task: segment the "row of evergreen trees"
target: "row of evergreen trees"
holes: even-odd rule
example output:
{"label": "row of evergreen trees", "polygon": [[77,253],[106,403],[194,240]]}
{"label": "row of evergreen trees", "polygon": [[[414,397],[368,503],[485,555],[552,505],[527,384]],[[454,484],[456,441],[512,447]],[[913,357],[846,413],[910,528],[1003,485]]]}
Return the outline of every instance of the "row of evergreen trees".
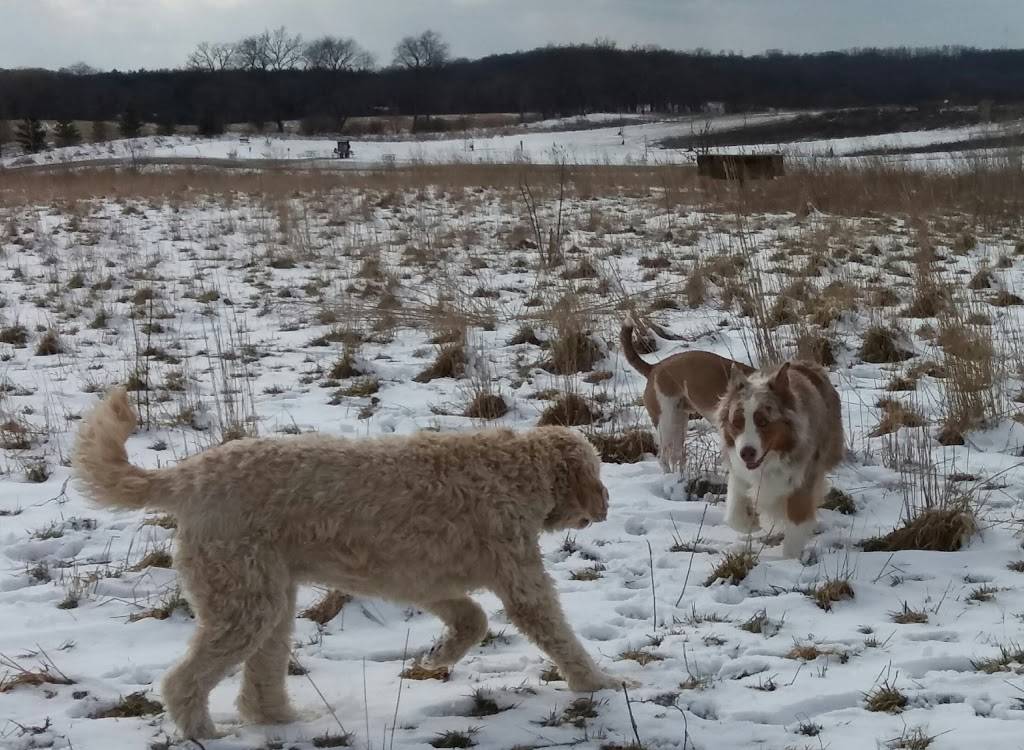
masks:
{"label": "row of evergreen trees", "polygon": [[[79,145],[85,140],[77,123],[72,120],[56,120],[50,132],[42,121],[32,116],[18,121],[13,131],[13,139],[25,153],[36,153],[47,150],[51,145],[58,147],[71,147]],[[116,122],[117,133],[123,138],[133,138],[142,135],[143,122],[134,111],[125,111]],[[107,142],[112,137],[110,123],[99,119],[91,124],[89,141],[94,142]],[[159,135],[175,135],[176,125],[172,122],[159,122],[156,127]],[[11,133],[6,132],[6,123],[0,123],[0,129],[5,129],[0,134],[0,155],[5,141],[10,140]]]}

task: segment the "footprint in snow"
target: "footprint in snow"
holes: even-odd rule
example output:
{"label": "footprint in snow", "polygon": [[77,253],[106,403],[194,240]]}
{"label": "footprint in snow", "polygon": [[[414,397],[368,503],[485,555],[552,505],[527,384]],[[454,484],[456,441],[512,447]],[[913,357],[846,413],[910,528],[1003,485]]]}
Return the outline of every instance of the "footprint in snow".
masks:
{"label": "footprint in snow", "polygon": [[624,528],[627,534],[638,536],[644,535],[647,533],[647,529],[643,519],[635,517],[626,521]]}

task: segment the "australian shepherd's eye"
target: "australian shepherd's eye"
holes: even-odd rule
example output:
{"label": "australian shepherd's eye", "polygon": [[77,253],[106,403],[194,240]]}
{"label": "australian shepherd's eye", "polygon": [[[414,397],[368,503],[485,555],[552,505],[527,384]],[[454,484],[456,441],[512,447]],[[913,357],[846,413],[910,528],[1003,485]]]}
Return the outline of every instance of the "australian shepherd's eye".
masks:
{"label": "australian shepherd's eye", "polygon": [[766,426],[769,421],[766,415],[763,412],[757,411],[754,416],[754,422],[756,426],[760,428]]}
{"label": "australian shepherd's eye", "polygon": [[738,431],[742,430],[744,426],[744,416],[742,410],[737,410],[733,414],[731,422],[733,428]]}

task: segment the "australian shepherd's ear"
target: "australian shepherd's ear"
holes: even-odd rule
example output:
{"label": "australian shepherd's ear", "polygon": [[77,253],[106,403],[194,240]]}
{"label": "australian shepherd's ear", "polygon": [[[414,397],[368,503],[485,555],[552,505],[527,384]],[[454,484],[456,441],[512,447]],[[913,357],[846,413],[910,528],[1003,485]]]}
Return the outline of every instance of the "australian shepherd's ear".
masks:
{"label": "australian shepherd's ear", "polygon": [[770,381],[769,386],[770,392],[777,397],[782,407],[787,409],[793,407],[794,403],[794,397],[792,391],[790,376],[790,363],[788,360],[780,367]]}
{"label": "australian shepherd's ear", "polygon": [[789,378],[790,362],[787,361],[780,367],[772,379],[771,384],[772,390],[779,392],[788,392],[790,387],[789,384]]}
{"label": "australian shepherd's ear", "polygon": [[734,362],[730,369],[729,383],[728,384],[729,389],[734,390],[741,388],[749,383],[748,377],[741,367],[736,366]]}

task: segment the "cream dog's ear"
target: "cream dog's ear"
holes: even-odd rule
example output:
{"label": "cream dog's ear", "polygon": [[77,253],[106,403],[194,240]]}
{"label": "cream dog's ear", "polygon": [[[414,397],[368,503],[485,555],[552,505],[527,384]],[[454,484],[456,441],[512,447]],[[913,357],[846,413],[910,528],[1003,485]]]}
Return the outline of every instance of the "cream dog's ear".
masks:
{"label": "cream dog's ear", "polygon": [[588,465],[579,467],[570,478],[570,486],[569,493],[573,498],[574,503],[591,522],[598,522],[603,521],[607,518],[608,504],[608,493],[599,476],[595,476],[593,465],[588,462]]}
{"label": "cream dog's ear", "polygon": [[598,522],[606,519],[608,507],[608,493],[599,476],[600,465],[593,447],[587,443],[578,434],[563,428],[552,433],[553,449],[561,453],[566,473],[559,485],[563,488],[564,494],[555,498],[555,505],[545,522],[548,527],[560,527],[584,525],[589,522]]}

